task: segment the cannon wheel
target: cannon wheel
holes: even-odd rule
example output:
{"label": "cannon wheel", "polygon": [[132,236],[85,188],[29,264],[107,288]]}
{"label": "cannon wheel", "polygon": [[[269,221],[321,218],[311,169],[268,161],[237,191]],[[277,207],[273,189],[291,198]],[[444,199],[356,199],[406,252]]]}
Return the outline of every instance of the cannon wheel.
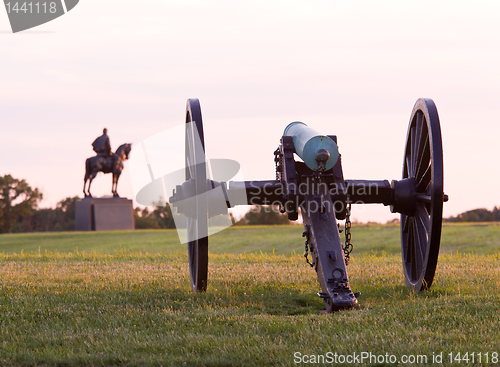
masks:
{"label": "cannon wheel", "polygon": [[443,198],[443,157],[441,131],[437,109],[432,99],[419,99],[413,109],[408,130],[403,166],[403,178],[414,178],[415,187],[415,208],[414,215],[401,215],[402,258],[406,283],[409,288],[420,291],[428,289],[432,284],[437,264],[440,243],[442,220]]}
{"label": "cannon wheel", "polygon": [[195,195],[196,215],[193,217],[187,217],[187,228],[189,261],[191,280],[191,285],[194,292],[206,292],[208,269],[208,212],[206,195],[203,195],[206,191],[207,176],[205,154],[205,150],[203,126],[200,103],[198,99],[189,99],[187,102],[186,112],[185,171],[187,181],[192,179],[195,183]]}

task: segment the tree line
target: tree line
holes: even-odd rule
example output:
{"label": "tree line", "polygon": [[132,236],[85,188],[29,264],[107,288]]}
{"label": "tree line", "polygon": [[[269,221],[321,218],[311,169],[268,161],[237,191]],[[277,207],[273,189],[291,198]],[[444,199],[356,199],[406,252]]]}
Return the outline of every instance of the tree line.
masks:
{"label": "tree line", "polygon": [[487,222],[500,221],[500,208],[495,206],[492,211],[482,208],[467,211],[456,216],[452,216],[443,220],[449,222]]}
{"label": "tree line", "polygon": [[[23,179],[17,179],[9,175],[0,176],[0,233],[19,232],[64,231],[71,231],[75,229],[75,217],[76,201],[81,199],[77,196],[66,198],[58,202],[55,208],[38,208],[39,202],[43,199],[43,195],[37,188],[33,188]],[[175,214],[173,214],[169,205],[160,202],[151,207],[134,209],[135,225],[137,229],[171,229],[176,228]],[[282,225],[290,223],[286,214],[280,212],[278,206],[253,206],[238,223],[230,216],[234,225]],[[495,206],[492,211],[482,208],[472,210],[444,219],[445,222],[481,222],[500,221],[500,208]]]}
{"label": "tree line", "polygon": [[[73,231],[75,228],[75,222],[76,202],[81,198],[77,196],[66,198],[58,202],[55,208],[38,208],[39,202],[43,199],[43,195],[37,188],[33,189],[24,179],[17,179],[9,175],[0,176],[0,233],[8,233],[54,231]],[[135,208],[134,213],[136,224],[136,228],[175,228],[174,220],[169,207],[156,206],[151,213],[147,208],[142,210]]]}
{"label": "tree line", "polygon": [[[17,179],[9,175],[0,176],[0,233],[8,233],[54,231],[71,231],[75,229],[75,220],[76,202],[81,199],[77,196],[66,198],[58,202],[55,208],[38,208],[38,204],[43,199],[43,195],[38,188],[33,188],[23,179]],[[154,206],[141,209],[137,207],[134,210],[135,225],[136,229],[163,229],[176,228],[175,218],[176,214],[172,213],[170,206],[158,201]],[[234,219],[230,213],[232,222],[238,225],[244,225],[267,224],[271,225],[288,224],[289,222],[285,214],[280,213],[277,207],[258,207],[254,206],[241,220],[235,223]]]}

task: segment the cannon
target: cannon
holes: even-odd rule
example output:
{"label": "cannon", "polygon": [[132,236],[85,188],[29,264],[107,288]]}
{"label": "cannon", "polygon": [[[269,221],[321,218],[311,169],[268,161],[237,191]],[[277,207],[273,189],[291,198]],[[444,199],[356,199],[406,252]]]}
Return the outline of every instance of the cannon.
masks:
{"label": "cannon", "polygon": [[[272,180],[258,181],[217,181],[209,179],[205,154],[204,131],[200,104],[197,99],[188,99],[186,113],[185,182],[177,186],[169,200],[176,209],[187,217],[187,234],[192,291],[201,292],[207,290],[208,266],[208,218],[227,213],[227,209],[239,205],[278,205],[291,221],[297,221],[301,212],[304,228],[306,262],[316,271],[321,290],[318,294],[326,303],[326,311],[330,312],[355,307],[360,293],[351,291],[347,269],[352,249],[350,212],[352,204],[363,203],[389,205],[391,212],[401,214],[400,225],[403,270],[406,284],[411,290],[422,291],[428,289],[432,284],[437,264],[441,234],[443,202],[449,201],[443,190],[443,155],[440,123],[436,106],[431,99],[418,99],[411,113],[403,159],[402,179],[398,180],[352,180],[344,178],[341,158],[337,144],[337,136],[320,134],[302,122],[293,122],[286,127],[274,155],[276,178]],[[339,220],[345,220],[344,242],[341,238]],[[214,201],[215,193],[224,198],[222,206]]]}

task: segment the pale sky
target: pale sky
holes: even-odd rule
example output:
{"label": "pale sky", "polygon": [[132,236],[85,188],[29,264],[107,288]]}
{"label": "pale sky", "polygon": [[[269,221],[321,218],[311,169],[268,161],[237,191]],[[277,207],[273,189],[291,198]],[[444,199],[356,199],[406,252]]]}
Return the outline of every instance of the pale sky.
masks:
{"label": "pale sky", "polygon": [[[113,150],[123,143],[137,143],[155,134],[183,123],[186,99],[200,98],[204,118],[207,155],[211,158],[230,158],[241,163],[245,180],[275,179],[273,153],[287,124],[298,119],[325,134],[337,134],[345,179],[401,179],[403,153],[409,117],[415,101],[420,97],[433,98],[440,114],[444,148],[445,190],[451,199],[444,207],[444,216],[454,215],[470,209],[500,205],[500,176],[498,139],[500,135],[500,3],[495,1],[189,1],[82,0],[74,9],[62,17],[28,31],[12,35],[6,12],[0,9],[0,175],[8,174],[24,179],[45,194],[41,207],[53,206],[67,196],[82,195],[85,158],[94,155],[90,144],[107,126]],[[384,222],[395,217],[386,206],[355,207],[354,217],[360,221]],[[99,175],[93,183],[93,196],[110,195],[111,175]],[[129,168],[125,167],[117,189],[122,196],[133,198]]]}

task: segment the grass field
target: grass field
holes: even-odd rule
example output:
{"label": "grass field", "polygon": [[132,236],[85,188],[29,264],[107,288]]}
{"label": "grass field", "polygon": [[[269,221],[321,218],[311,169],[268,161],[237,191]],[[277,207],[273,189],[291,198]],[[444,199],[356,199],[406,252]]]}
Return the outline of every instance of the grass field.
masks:
{"label": "grass field", "polygon": [[484,366],[499,365],[500,331],[500,225],[448,225],[444,227],[442,249],[434,284],[429,292],[413,293],[405,287],[402,273],[397,226],[364,226],[353,227],[354,257],[348,268],[352,289],[362,292],[359,309],[327,315],[319,313],[325,307],[316,294],[319,290],[315,272],[306,265],[301,255],[303,250],[300,227],[233,227],[210,238],[209,287],[206,294],[193,294],[189,287],[186,245],[177,244],[175,231],[157,231],[0,235],[0,366],[261,366],[336,365],[327,358],[357,357],[360,366],[408,365],[429,365]]}
{"label": "grass field", "polygon": [[[50,232],[0,235],[0,253],[41,252],[67,252],[82,251],[112,254],[126,250],[136,252],[161,253],[186,252],[186,245],[181,245],[175,230],[137,230],[135,231],[93,232]],[[301,236],[304,228],[298,224],[289,226],[234,226],[211,236],[209,241],[210,253],[217,254],[263,253],[288,255],[304,253],[304,242]],[[500,223],[487,224],[483,223],[468,224],[445,224],[443,227],[440,253],[461,253],[492,254],[500,252]],[[400,224],[354,224],[352,228],[352,241],[355,247],[354,255],[371,254],[379,255],[386,254],[400,254]]]}

